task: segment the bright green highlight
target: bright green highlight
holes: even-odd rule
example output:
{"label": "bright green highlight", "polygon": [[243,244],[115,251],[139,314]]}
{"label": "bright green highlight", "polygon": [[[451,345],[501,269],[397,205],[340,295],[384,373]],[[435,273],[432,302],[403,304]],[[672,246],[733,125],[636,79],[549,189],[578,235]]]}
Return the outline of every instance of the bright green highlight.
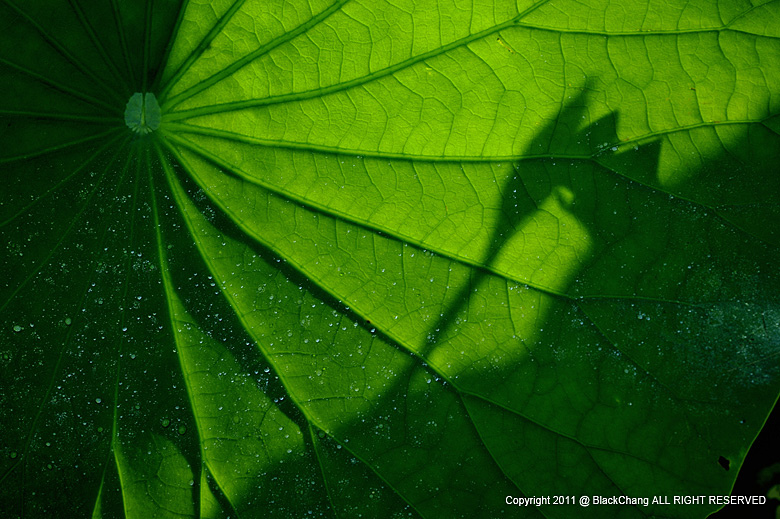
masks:
{"label": "bright green highlight", "polygon": [[705,518],[714,505],[603,508],[507,506],[506,496],[725,495],[780,389],[780,235],[772,222],[780,220],[780,23],[780,1],[602,0],[201,0],[66,2],[2,0],[0,20],[12,20],[0,33],[0,114],[2,131],[0,213],[0,327],[0,504],[12,517],[223,518],[627,517]]}

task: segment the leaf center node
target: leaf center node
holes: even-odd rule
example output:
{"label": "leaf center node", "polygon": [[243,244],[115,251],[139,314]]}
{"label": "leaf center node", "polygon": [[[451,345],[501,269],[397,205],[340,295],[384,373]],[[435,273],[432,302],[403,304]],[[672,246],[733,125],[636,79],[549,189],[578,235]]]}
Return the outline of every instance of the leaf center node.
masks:
{"label": "leaf center node", "polygon": [[136,92],[130,98],[125,109],[124,116],[126,125],[133,131],[139,134],[144,135],[148,134],[155,130],[159,127],[161,119],[161,113],[159,105],[155,96],[153,93],[144,93]]}

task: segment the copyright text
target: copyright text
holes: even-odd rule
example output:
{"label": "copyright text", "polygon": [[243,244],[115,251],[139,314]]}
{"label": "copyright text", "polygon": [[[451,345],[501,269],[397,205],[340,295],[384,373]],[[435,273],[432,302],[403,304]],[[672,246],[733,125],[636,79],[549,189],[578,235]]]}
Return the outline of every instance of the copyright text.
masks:
{"label": "copyright text", "polygon": [[635,497],[623,495],[617,496],[583,496],[565,495],[518,497],[508,495],[505,500],[506,504],[521,507],[535,506],[578,505],[582,507],[606,505],[623,505],[636,506],[667,505],[764,505],[767,501],[766,496],[756,495],[752,496],[728,495],[681,495],[667,496]]}

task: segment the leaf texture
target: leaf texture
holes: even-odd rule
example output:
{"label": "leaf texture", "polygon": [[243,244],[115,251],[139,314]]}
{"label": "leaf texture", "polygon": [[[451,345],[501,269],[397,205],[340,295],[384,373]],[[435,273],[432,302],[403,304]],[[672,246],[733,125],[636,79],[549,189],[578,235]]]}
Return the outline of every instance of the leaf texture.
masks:
{"label": "leaf texture", "polygon": [[[716,505],[510,506],[510,497],[728,495],[738,468],[779,394],[780,258],[776,221],[780,212],[780,1],[507,1],[216,0],[70,2],[1,0],[0,5],[0,134],[2,269],[0,300],[2,439],[0,500],[9,517],[605,517],[705,517]],[[125,124],[128,99],[158,100],[159,127],[138,117],[136,132]]]}

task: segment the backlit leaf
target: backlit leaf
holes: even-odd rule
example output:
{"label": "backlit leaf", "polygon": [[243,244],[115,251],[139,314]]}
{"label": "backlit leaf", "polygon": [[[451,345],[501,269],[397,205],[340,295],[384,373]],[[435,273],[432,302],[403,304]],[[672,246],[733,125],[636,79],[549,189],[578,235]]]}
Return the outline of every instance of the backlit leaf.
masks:
{"label": "backlit leaf", "polygon": [[[3,0],[0,4],[0,169],[1,174],[0,390],[0,504],[8,517],[704,517],[719,504],[633,504],[579,507],[578,496],[728,495],[740,465],[778,395],[780,384],[780,235],[780,1],[531,0],[470,2],[441,0],[185,0],[87,1]],[[568,496],[566,506],[515,506],[512,498]]]}

